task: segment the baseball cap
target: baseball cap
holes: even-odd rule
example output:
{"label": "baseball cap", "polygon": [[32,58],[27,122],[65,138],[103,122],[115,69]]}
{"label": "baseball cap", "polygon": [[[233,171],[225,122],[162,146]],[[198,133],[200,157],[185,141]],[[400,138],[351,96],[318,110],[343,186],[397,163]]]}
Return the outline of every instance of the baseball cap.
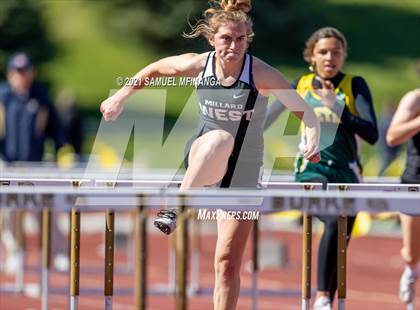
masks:
{"label": "baseball cap", "polygon": [[25,53],[16,53],[12,55],[11,55],[8,62],[7,67],[8,70],[26,70],[32,68],[32,62],[29,56]]}

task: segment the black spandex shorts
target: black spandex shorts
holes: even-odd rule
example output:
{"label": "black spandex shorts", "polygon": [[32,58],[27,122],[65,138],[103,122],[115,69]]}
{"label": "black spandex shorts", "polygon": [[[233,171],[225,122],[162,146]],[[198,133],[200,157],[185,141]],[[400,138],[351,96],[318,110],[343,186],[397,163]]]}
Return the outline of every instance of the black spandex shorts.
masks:
{"label": "black spandex shorts", "polygon": [[[240,160],[236,162],[236,165],[233,165],[230,159],[226,173],[226,175],[233,172],[233,176],[230,182],[229,186],[223,186],[231,188],[233,187],[244,188],[258,188],[261,186],[261,182],[263,170],[263,162],[247,161]],[[184,158],[184,163],[186,170],[188,167],[188,162],[189,152],[191,147],[197,136],[193,136],[187,143],[184,150],[185,157]],[[222,183],[222,180],[215,185],[220,187]]]}

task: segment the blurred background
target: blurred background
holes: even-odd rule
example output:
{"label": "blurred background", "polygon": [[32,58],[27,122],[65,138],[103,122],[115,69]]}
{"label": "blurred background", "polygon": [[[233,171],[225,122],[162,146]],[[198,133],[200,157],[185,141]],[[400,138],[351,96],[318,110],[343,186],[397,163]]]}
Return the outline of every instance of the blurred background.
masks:
{"label": "blurred background", "polygon": [[[188,22],[194,24],[207,5],[207,1],[186,0],[172,1],[167,0],[143,1],[128,0],[102,1],[75,0],[71,1],[43,1],[6,0],[0,2],[0,74],[4,79],[8,56],[17,51],[25,51],[32,57],[37,73],[37,78],[49,87],[50,95],[59,107],[70,101],[77,106],[82,122],[83,133],[82,158],[90,153],[100,121],[99,104],[117,87],[116,77],[130,77],[146,64],[165,56],[191,51],[202,52],[209,49],[204,39],[190,40],[182,38],[181,33],[189,30]],[[363,76],[370,86],[379,123],[385,130],[390,116],[403,94],[419,85],[419,80],[415,70],[415,63],[420,54],[420,2],[416,0],[310,0],[259,0],[253,2],[252,16],[254,20],[256,37],[250,48],[251,52],[280,70],[291,81],[308,70],[302,56],[303,44],[312,32],[323,26],[333,26],[344,32],[349,44],[349,52],[344,71]],[[169,88],[165,110],[165,130],[167,135],[193,90],[187,87]],[[362,161],[365,167],[365,176],[377,176],[382,167],[383,144],[377,143],[374,147],[362,145]],[[267,138],[267,151],[287,147],[272,131]],[[402,168],[402,160],[397,158],[388,169],[382,169],[385,175],[400,175]],[[178,164],[168,162],[168,158],[153,158],[144,164],[159,167]],[[292,169],[293,156],[276,162],[276,168]],[[131,142],[125,156],[128,161],[133,159]],[[111,159],[114,153],[104,145],[104,151]],[[148,109],[146,117],[153,116],[153,107]],[[190,113],[191,122],[195,121],[196,112]]]}
{"label": "blurred background", "polygon": [[[203,0],[110,0],[1,0],[0,7],[0,81],[6,80],[8,59],[14,53],[23,51],[31,56],[37,80],[45,86],[64,126],[65,140],[72,147],[58,152],[58,165],[67,168],[82,166],[94,155],[99,155],[101,167],[112,167],[120,164],[123,157],[127,165],[153,168],[178,168],[181,162],[185,143],[194,131],[198,109],[192,87],[161,88],[152,93],[142,90],[136,100],[146,103],[134,112],[127,108],[128,121],[115,126],[101,123],[100,103],[119,87],[118,78],[132,76],[145,65],[166,56],[188,52],[203,52],[210,49],[205,39],[189,40],[182,37],[199,18],[201,13],[209,4]],[[404,94],[420,85],[419,77],[416,72],[416,62],[420,57],[420,0],[254,0],[252,13],[256,36],[250,48],[251,52],[278,69],[291,81],[309,70],[302,56],[305,41],[317,29],[327,26],[337,27],[346,36],[349,46],[344,72],[364,77],[370,87],[380,130],[380,140],[374,147],[363,143],[361,157],[365,176],[401,176],[406,154],[400,149],[390,149],[385,145],[384,136],[396,107]],[[386,214],[373,219],[366,213],[360,216],[353,234],[356,238],[349,253],[349,283],[350,309],[404,309],[397,297],[398,278],[403,265],[399,255],[400,229],[396,215]],[[301,227],[300,213],[291,213],[264,217],[261,222],[261,251],[264,255],[260,280],[261,287],[283,291],[282,309],[297,309],[299,304]],[[83,286],[101,287],[103,280],[101,276],[104,247],[102,213],[82,217],[82,230],[87,233],[82,241],[83,275],[88,274]],[[299,136],[289,139],[283,135],[281,126],[287,118],[286,113],[265,135],[266,169],[274,163],[273,154],[287,154],[274,162],[276,168],[291,176]],[[117,283],[125,289],[132,287],[134,250],[126,235],[132,233],[133,218],[119,213],[116,233]],[[153,283],[171,282],[172,277],[173,242],[157,232],[149,221],[148,231],[152,232],[149,248],[151,258],[149,280]],[[213,284],[213,254],[216,230],[214,221],[202,222],[200,285],[210,288]],[[38,240],[33,232],[39,231],[34,219],[25,221],[28,232],[26,264],[29,271],[36,271],[39,255]],[[0,295],[0,309],[34,309],[34,299],[21,299],[19,295]],[[150,309],[172,309],[174,301],[171,297],[151,296]],[[251,284],[250,247],[248,243],[242,277],[245,288]],[[133,309],[132,297],[118,293],[115,309]],[[212,308],[209,296],[192,297],[192,309]],[[260,299],[260,309],[279,309],[279,298],[265,297]],[[83,295],[83,309],[102,309],[102,301]],[[53,166],[55,159],[54,141],[47,140],[44,160]],[[67,300],[55,290],[50,299],[56,309],[66,309]],[[64,272],[54,276],[53,286],[66,286],[69,282]],[[68,231],[68,219],[62,216],[56,229],[65,236]],[[68,255],[65,241],[55,241],[59,254]],[[240,299],[238,307],[247,310],[252,300],[248,297]],[[136,147],[132,134],[132,119],[136,119],[135,134],[142,138]],[[315,243],[319,242],[322,226],[316,223]],[[30,273],[25,279],[36,284],[38,274]],[[36,174],[36,165],[17,173]],[[10,275],[0,274],[2,284],[13,279]],[[68,270],[68,264],[55,264],[56,270]],[[0,248],[0,261],[8,261],[4,251]]]}

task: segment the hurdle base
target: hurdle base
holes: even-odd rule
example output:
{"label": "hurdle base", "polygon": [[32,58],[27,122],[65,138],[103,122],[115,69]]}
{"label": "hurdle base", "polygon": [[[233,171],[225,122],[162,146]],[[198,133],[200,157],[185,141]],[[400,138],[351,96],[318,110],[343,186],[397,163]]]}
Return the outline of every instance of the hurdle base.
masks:
{"label": "hurdle base", "polygon": [[309,310],[310,308],[310,299],[302,299],[301,308],[301,310]]}
{"label": "hurdle base", "polygon": [[44,268],[42,268],[41,277],[41,309],[44,310],[48,310],[48,295],[49,291],[48,280],[49,279],[48,276],[49,274],[48,269]]}
{"label": "hurdle base", "polygon": [[77,310],[78,308],[78,296],[70,296],[70,310]]}
{"label": "hurdle base", "polygon": [[112,310],[112,304],[113,300],[112,296],[105,296],[105,308],[103,309],[108,310]]}
{"label": "hurdle base", "polygon": [[339,298],[338,301],[338,310],[345,310],[345,299],[343,298]]}

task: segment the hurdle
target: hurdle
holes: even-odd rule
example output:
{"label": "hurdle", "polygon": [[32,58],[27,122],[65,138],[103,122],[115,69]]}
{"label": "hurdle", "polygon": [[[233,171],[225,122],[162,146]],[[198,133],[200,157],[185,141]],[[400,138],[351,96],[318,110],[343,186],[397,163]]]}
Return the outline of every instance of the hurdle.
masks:
{"label": "hurdle", "polygon": [[80,223],[81,217],[80,212],[74,208],[71,212],[71,218],[70,251],[70,309],[74,310],[78,309],[78,301],[80,281]]}
{"label": "hurdle", "polygon": [[[347,237],[347,217],[341,216],[340,215],[338,223],[338,271],[338,277],[337,281],[338,285],[338,310],[344,310],[345,308],[347,274],[346,269],[347,246],[348,242]],[[373,191],[396,192],[401,192],[418,193],[420,190],[420,184],[365,184],[361,183],[355,184],[336,184],[332,183],[328,185],[328,191],[352,191],[356,190],[361,191]],[[415,310],[414,301],[407,304],[407,310]],[[417,208],[418,213],[420,210],[420,201]],[[381,208],[381,206],[377,204],[376,208]]]}
{"label": "hurdle", "polygon": [[17,210],[15,218],[16,232],[16,237],[17,255],[16,260],[17,258],[17,265],[19,266],[18,271],[16,274],[15,285],[15,290],[18,292],[22,292],[24,289],[24,275],[23,268],[25,260],[25,242],[23,225],[24,215],[24,210]]}
{"label": "hurdle", "polygon": [[191,268],[190,277],[189,290],[189,294],[192,295],[200,293],[199,275],[200,269],[200,258],[201,244],[200,240],[201,230],[201,226],[197,218],[198,214],[196,210],[192,210],[190,218],[191,218],[192,241],[191,242],[191,259],[190,264]]}
{"label": "hurdle", "polygon": [[[98,169],[93,172],[86,173],[87,166],[83,165],[79,165],[70,169],[63,168],[59,168],[55,166],[47,165],[31,165],[29,170],[27,166],[20,167],[18,166],[12,166],[2,167],[2,174],[1,178],[8,179],[22,179],[22,175],[25,175],[25,179],[70,179],[79,180],[87,178],[97,180],[101,180],[109,178],[109,174],[114,175],[113,170],[104,168]],[[136,181],[139,175],[141,180],[147,180],[164,181],[169,180],[181,182],[184,176],[182,173],[178,173],[178,169],[153,169],[151,173],[150,170],[133,170],[133,166],[124,166],[119,170],[118,179]],[[294,182],[294,177],[289,170],[272,170],[266,169],[263,174],[263,183],[274,182]],[[400,178],[396,177],[382,176],[378,177],[374,176],[363,176],[363,184],[370,183],[379,184],[396,184],[400,182]]]}
{"label": "hurdle", "polygon": [[[312,285],[311,287],[312,257],[312,216],[306,212],[303,212],[302,247],[302,260],[301,283],[301,310],[310,310],[311,291]],[[315,190],[319,191],[323,190],[323,183],[304,183],[306,182],[297,183],[270,182],[266,184],[267,187],[278,189],[282,189],[286,186],[290,189],[309,191]]]}
{"label": "hurdle", "polygon": [[114,257],[114,231],[115,215],[114,211],[107,209],[105,217],[105,259],[104,286],[105,306],[105,310],[111,310],[112,308],[113,287]]}
{"label": "hurdle", "polygon": [[301,306],[302,310],[309,310],[310,306],[311,292],[311,277],[312,265],[311,261],[312,257],[312,216],[304,212],[303,217],[303,223],[302,246],[302,279],[301,283],[302,297],[302,302]]}
{"label": "hurdle", "polygon": [[[345,202],[342,206],[350,205],[354,202],[354,198],[348,190],[344,192],[336,193],[332,190],[325,193],[302,193],[302,191],[292,190],[284,190],[248,191],[244,193],[239,191],[219,192],[215,192],[211,190],[187,193],[190,197],[184,197],[182,205],[194,208],[205,205],[213,198],[237,195],[238,207],[243,207],[242,203],[251,197],[264,198],[264,203],[247,205],[245,206],[252,209],[258,206],[267,212],[283,211],[292,209],[294,210],[299,209],[312,214],[325,212],[329,214],[337,211],[329,207],[328,199],[338,198]],[[404,204],[400,210],[407,212],[418,206],[418,202],[419,196],[414,193],[409,194],[385,192],[378,198],[376,193],[362,193],[356,190],[354,193],[361,201],[360,205],[355,205],[347,211],[342,208],[338,208],[344,215],[362,210],[366,210],[372,212],[380,212],[400,209],[398,206],[398,200],[405,199]],[[149,194],[153,197],[147,201],[147,206],[160,206],[159,198],[163,191],[137,189],[123,190],[108,191],[87,189],[73,190],[64,190],[61,188],[46,188],[42,189],[26,188],[9,188],[5,189],[5,194],[11,193],[20,194],[48,194],[53,195],[66,194],[76,196],[80,195],[131,196],[141,194]],[[75,210],[76,216],[72,213],[72,223],[75,222],[75,227],[77,227],[77,212],[83,209],[84,203],[90,207],[96,207],[97,210],[101,210],[105,207],[98,204],[90,205],[88,200],[77,206],[68,206],[66,210]],[[74,229],[72,225],[72,245],[76,244],[77,231],[80,239],[80,212],[79,215],[79,229]],[[186,293],[177,295],[180,308],[185,307]],[[179,192],[167,190],[162,193],[172,198],[178,196]],[[78,285],[79,281],[75,281],[75,287],[71,296],[78,297]],[[77,267],[81,265],[79,263],[74,265],[75,269],[73,279],[78,274]],[[324,198],[325,206],[315,205]],[[409,185],[406,191],[411,191],[416,186]],[[124,209],[131,204],[128,203],[119,208],[114,209]],[[173,199],[169,199],[168,204],[176,204]],[[302,204],[299,207],[295,200],[299,200]],[[224,205],[214,205],[210,206],[220,208]],[[177,286],[184,286],[185,280]],[[77,298],[75,298],[75,308],[77,308]],[[294,185],[297,186],[302,186],[301,182]],[[80,243],[77,248],[71,248],[80,250]],[[0,206],[6,203],[2,200]],[[77,257],[76,256],[71,265],[72,266]],[[175,202],[179,205],[179,200]]]}
{"label": "hurdle", "polygon": [[258,247],[259,235],[259,229],[258,220],[254,220],[253,222],[252,237],[252,256],[253,260],[252,271],[252,309],[258,309],[258,283],[259,261],[259,251]]}
{"label": "hurdle", "polygon": [[176,250],[177,258],[176,275],[177,273],[176,282],[176,308],[181,310],[187,309],[187,266],[188,260],[187,256],[188,250],[188,222],[187,207],[185,203],[186,198],[183,194],[180,197],[180,203],[177,222],[178,222],[177,235]]}
{"label": "hurdle", "polygon": [[42,256],[41,285],[41,306],[42,310],[48,310],[48,293],[49,273],[51,257],[51,212],[50,208],[46,207],[42,211],[42,244],[41,248]]}
{"label": "hurdle", "polygon": [[138,195],[137,198],[138,204],[136,209],[135,230],[135,247],[136,251],[135,268],[135,303],[136,309],[143,310],[145,309],[147,305],[146,301],[147,285],[147,243],[146,232],[147,218],[145,213],[146,209],[143,201],[144,197],[143,195]]}

